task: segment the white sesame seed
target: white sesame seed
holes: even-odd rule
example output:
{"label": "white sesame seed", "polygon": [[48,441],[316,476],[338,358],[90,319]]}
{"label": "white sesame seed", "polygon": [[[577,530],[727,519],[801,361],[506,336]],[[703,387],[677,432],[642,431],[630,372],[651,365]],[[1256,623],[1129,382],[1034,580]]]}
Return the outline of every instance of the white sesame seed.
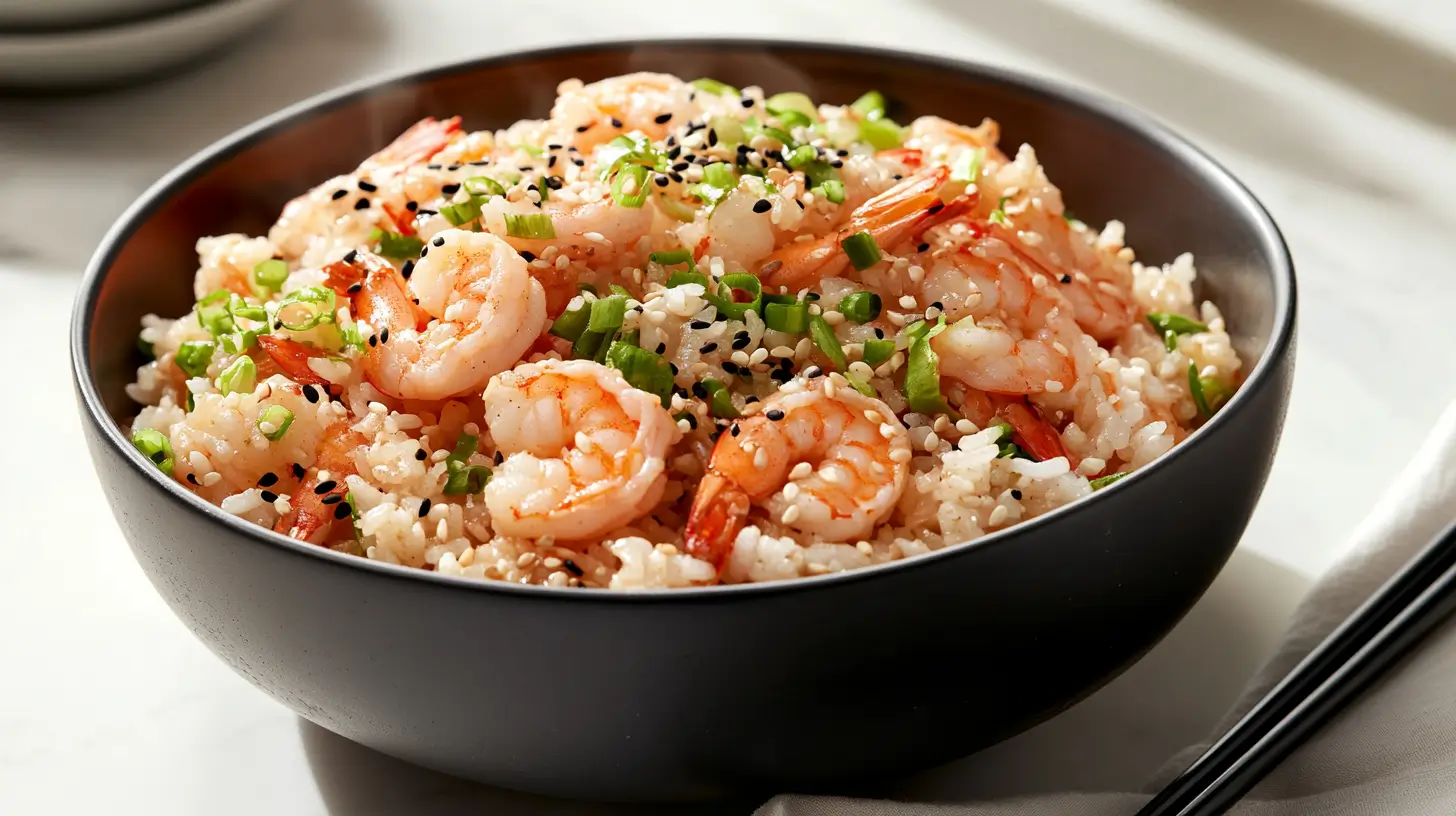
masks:
{"label": "white sesame seed", "polygon": [[1004,505],[998,504],[992,511],[988,519],[989,526],[997,526],[1004,522],[1009,514],[1008,508]]}
{"label": "white sesame seed", "polygon": [[963,434],[974,434],[979,430],[975,424],[967,419],[960,419],[955,424],[956,430]]}
{"label": "white sesame seed", "polygon": [[901,307],[905,309],[917,309],[917,301],[912,295],[904,295],[899,298],[898,302]]}
{"label": "white sesame seed", "polygon": [[872,461],[870,464],[871,473],[876,476],[883,476],[888,470],[885,465],[878,461]]}
{"label": "white sesame seed", "polygon": [[874,371],[872,367],[863,361],[855,361],[848,366],[850,372],[865,378],[869,378],[874,375]]}
{"label": "white sesame seed", "polygon": [[212,487],[222,480],[221,474],[216,472],[211,472],[202,477],[202,482],[205,487]]}
{"label": "white sesame seed", "polygon": [[914,283],[918,284],[923,280],[925,273],[924,268],[918,265],[911,265],[907,272],[909,279]]}
{"label": "white sesame seed", "polygon": [[661,554],[665,556],[675,556],[679,552],[675,545],[668,543],[663,543],[656,545],[655,549]]}
{"label": "white sesame seed", "polygon": [[757,365],[762,363],[769,357],[769,350],[761,347],[754,350],[754,351],[749,357],[749,363],[753,365]]}
{"label": "white sesame seed", "polygon": [[837,326],[845,322],[846,319],[844,315],[838,311],[832,310],[823,312],[822,316],[826,323],[831,326]]}
{"label": "white sesame seed", "polygon": [[686,418],[680,419],[676,423],[679,430],[684,433],[687,433],[691,431],[691,426]]}
{"label": "white sesame seed", "polygon": [[786,525],[790,525],[799,518],[800,510],[797,505],[790,505],[783,513],[781,517],[781,522]]}
{"label": "white sesame seed", "polygon": [[549,569],[555,569],[562,566],[562,560],[554,556],[550,556],[543,559],[542,562],[543,566]]}
{"label": "white sesame seed", "polygon": [[879,432],[884,439],[892,439],[896,435],[896,431],[894,427],[887,423],[879,425]]}
{"label": "white sesame seed", "polygon": [[770,352],[771,355],[777,358],[782,358],[786,359],[794,356],[794,349],[787,346],[780,345],[773,348]]}
{"label": "white sesame seed", "polygon": [[754,454],[753,463],[755,468],[761,471],[765,469],[768,463],[767,451],[760,448]]}
{"label": "white sesame seed", "polygon": [[906,317],[901,313],[893,311],[886,311],[885,314],[890,323],[898,327],[903,327],[906,322]]}
{"label": "white sesame seed", "polygon": [[791,481],[786,483],[782,491],[783,494],[786,500],[791,501],[797,498],[801,491],[800,487],[794,482]]}
{"label": "white sesame seed", "polygon": [[864,555],[868,557],[873,555],[873,546],[867,541],[862,540],[855,544],[856,549]]}
{"label": "white sesame seed", "polygon": [[840,475],[837,470],[826,464],[819,472],[821,479],[825,482],[832,485],[836,485],[840,484],[842,480]]}
{"label": "white sesame seed", "polygon": [[925,436],[922,443],[923,448],[928,452],[933,452],[938,448],[940,441],[937,435],[932,431]]}
{"label": "white sesame seed", "polygon": [[883,419],[880,413],[874,409],[866,409],[863,413],[864,417],[869,421],[873,423],[880,423]]}
{"label": "white sesame seed", "polygon": [[1054,380],[1047,380],[1044,384],[1045,390],[1050,393],[1058,393],[1062,391],[1064,387],[1062,383]]}
{"label": "white sesame seed", "polygon": [[813,471],[812,466],[806,462],[800,462],[792,468],[789,475],[790,479],[802,479],[808,477]]}
{"label": "white sesame seed", "polygon": [[733,362],[741,366],[746,366],[750,364],[750,359],[748,354],[745,351],[739,350],[733,352],[730,358]]}
{"label": "white sesame seed", "polygon": [[811,303],[808,307],[809,314],[818,316],[822,316],[823,310],[817,303]]}
{"label": "white sesame seed", "polygon": [[892,461],[902,464],[909,461],[912,457],[911,451],[907,448],[898,447],[891,450],[889,457]]}

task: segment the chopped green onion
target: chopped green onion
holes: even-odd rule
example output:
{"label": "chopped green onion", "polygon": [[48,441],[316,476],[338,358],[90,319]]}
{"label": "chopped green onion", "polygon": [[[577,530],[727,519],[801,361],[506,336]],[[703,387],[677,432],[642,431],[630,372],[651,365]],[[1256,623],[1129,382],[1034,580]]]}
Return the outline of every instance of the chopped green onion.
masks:
{"label": "chopped green onion", "polygon": [[232,332],[235,325],[229,306],[233,294],[225,290],[218,290],[198,301],[195,307],[200,325],[215,337]]}
{"label": "chopped green onion", "polygon": [[1199,412],[1205,418],[1211,418],[1219,406],[1227,399],[1228,393],[1227,389],[1214,378],[1199,376],[1196,363],[1189,363],[1188,376],[1190,391]]}
{"label": "chopped green onion", "polygon": [[861,324],[874,320],[879,317],[882,307],[882,302],[879,295],[871,292],[856,292],[843,297],[837,307],[837,311],[844,315],[847,319]]}
{"label": "chopped green onion", "polygon": [[996,458],[1003,459],[1021,458],[1026,459],[1031,458],[1024,450],[1014,443],[1008,442],[998,446],[998,453]]}
{"label": "chopped green onion", "polygon": [[522,143],[516,146],[517,148],[522,150],[535,159],[545,155],[544,149],[538,146]]}
{"label": "chopped green onion", "polygon": [[962,153],[952,167],[950,180],[970,185],[975,184],[980,172],[981,166],[984,160],[984,149],[977,148]]}
{"label": "chopped green onion", "polygon": [[258,430],[270,441],[277,441],[281,439],[291,425],[295,417],[294,413],[289,409],[279,405],[271,405],[262,411],[257,422]]}
{"label": "chopped green onion", "polygon": [[817,108],[811,98],[805,94],[797,92],[785,92],[772,95],[765,100],[765,106],[769,113],[782,117],[783,114],[796,112],[808,118],[811,123],[817,121],[818,113]]}
{"label": "chopped green onion", "polygon": [[732,86],[714,79],[704,77],[692,80],[689,84],[701,91],[718,96],[731,95],[735,96],[739,94],[739,90]]}
{"label": "chopped green onion", "polygon": [[353,496],[352,491],[346,491],[344,501],[350,509],[351,526],[356,550],[359,555],[365,555],[366,552],[363,546],[363,535],[359,525],[360,515],[358,505]]}
{"label": "chopped green onion", "polygon": [[862,271],[867,269],[880,261],[882,257],[881,251],[874,239],[868,232],[862,230],[844,239],[841,243],[841,247],[850,260],[855,269]]}
{"label": "chopped green onion", "polygon": [[846,197],[845,187],[842,181],[835,179],[827,179],[817,186],[813,187],[810,191],[816,195],[826,199],[835,204],[842,204]]}
{"label": "chopped green onion", "polygon": [[766,302],[763,307],[763,316],[766,326],[772,330],[797,334],[807,331],[809,327],[808,304],[796,301],[791,303]]}
{"label": "chopped green onion", "polygon": [[923,414],[950,413],[950,409],[941,392],[938,356],[931,346],[931,339],[946,329],[943,314],[933,328],[925,321],[920,321],[905,329],[909,342],[904,385],[907,401],[913,410]]}
{"label": "chopped green onion", "polygon": [[459,227],[474,221],[480,217],[481,213],[480,203],[475,197],[467,195],[462,199],[448,205],[440,206],[439,213],[453,226]]}
{"label": "chopped green onion", "polygon": [[877,119],[882,118],[886,110],[886,99],[880,92],[872,90],[866,93],[849,106],[864,118],[869,119]]}
{"label": "chopped green onion", "polygon": [[221,372],[218,378],[218,388],[223,395],[250,392],[254,389],[256,382],[256,365],[250,356],[240,356],[234,362]]}
{"label": "chopped green onion", "polygon": [[233,318],[243,318],[255,321],[268,321],[268,316],[266,309],[262,305],[256,306],[249,304],[240,296],[233,294],[229,299],[228,309]]}
{"label": "chopped green onion", "polygon": [[1177,349],[1177,335],[1205,332],[1209,330],[1205,324],[1174,313],[1148,313],[1146,317],[1149,322],[1162,336],[1167,350],[1171,352]]}
{"label": "chopped green onion", "polygon": [[815,161],[803,168],[807,184],[811,188],[819,187],[830,181],[840,181],[840,172],[826,161]]}
{"label": "chopped green onion", "polygon": [[492,475],[491,469],[484,466],[471,466],[466,464],[477,449],[478,441],[476,436],[462,433],[451,453],[445,459],[448,476],[443,492],[448,495],[471,495],[481,492]]}
{"label": "chopped green onion", "polygon": [[186,396],[185,411],[190,414],[195,408],[195,396],[190,389],[186,389]]}
{"label": "chopped green onion", "polygon": [[154,344],[143,339],[139,334],[137,338],[136,345],[137,350],[149,360],[155,360],[156,356],[155,353]]}
{"label": "chopped green onion", "polygon": [[863,361],[869,365],[876,366],[893,356],[895,349],[895,341],[886,339],[872,339],[864,342]]}
{"label": "chopped green onion", "polygon": [[673,375],[671,367],[664,358],[653,352],[622,341],[618,341],[611,344],[606,356],[606,365],[619,371],[632,387],[657,396],[665,408],[670,405],[673,386]]}
{"label": "chopped green onion", "polygon": [[703,183],[715,187],[731,190],[737,186],[738,178],[733,166],[725,162],[717,162],[707,165],[703,170]]}
{"label": "chopped green onion", "polygon": [[1090,480],[1089,483],[1093,492],[1099,490],[1131,474],[1131,471],[1120,472]]}
{"label": "chopped green onion", "polygon": [[621,168],[614,176],[610,188],[612,198],[618,205],[632,209],[641,208],[646,201],[651,191],[648,185],[649,168],[639,165],[632,165]]}
{"label": "chopped green onion", "polygon": [[1008,218],[1004,209],[1009,197],[1003,196],[999,201],[996,209],[992,211],[988,219],[990,222],[1003,225],[1008,224]]}
{"label": "chopped green onion", "polygon": [[[783,127],[791,129],[799,127],[811,127],[816,123],[814,118],[798,111],[790,110],[783,110],[775,114]],[[790,141],[784,143],[787,145],[793,143]],[[781,132],[778,128],[772,129]]]}
{"label": "chopped green onion", "polygon": [[679,286],[690,284],[697,284],[703,287],[706,295],[712,296],[711,284],[707,276],[697,270],[678,270],[671,274],[667,283],[668,288],[675,288]]}
{"label": "chopped green onion", "polygon": [[625,287],[615,283],[609,284],[609,289],[613,294],[621,296],[628,299],[632,299],[633,297],[632,293],[627,289]]}
{"label": "chopped green onion", "polygon": [[465,179],[462,183],[462,188],[469,195],[486,197],[506,195],[506,188],[496,180],[486,176],[476,176]]}
{"label": "chopped green onion", "polygon": [[778,127],[766,126],[760,129],[761,134],[780,143],[786,149],[794,149],[796,143],[792,136],[786,131]]}
{"label": "chopped green onion", "polygon": [[[720,281],[719,298],[713,301],[720,314],[731,319],[742,320],[748,311],[759,311],[762,305],[762,284],[756,276],[746,273],[734,273],[723,276]],[[735,297],[734,292],[744,292],[750,295],[749,301],[740,301]]]}
{"label": "chopped green onion", "polygon": [[577,286],[579,292],[588,292],[595,296],[599,295],[598,289],[592,283],[586,282],[579,282]]}
{"label": "chopped green onion", "polygon": [[859,141],[865,142],[879,150],[893,149],[901,146],[903,139],[903,129],[891,119],[880,118],[862,120],[859,125]]}
{"label": "chopped green onion", "polygon": [[621,332],[618,336],[615,342],[622,343],[631,346],[640,346],[640,330],[634,329],[629,331]]}
{"label": "chopped green onion", "polygon": [[349,322],[340,326],[339,332],[342,345],[346,347],[351,347],[363,353],[367,345],[366,339],[361,333],[356,322]]}
{"label": "chopped green onion", "polygon": [[998,429],[998,435],[994,441],[999,445],[1009,443],[1015,432],[1014,427],[1009,423],[1005,422],[1001,422],[990,427]]}
{"label": "chopped green onion", "polygon": [[134,433],[131,440],[134,447],[156,465],[159,470],[169,477],[173,475],[174,464],[172,447],[167,437],[158,431],[150,428],[138,430]]}
{"label": "chopped green onion", "polygon": [[685,248],[675,250],[649,253],[649,260],[663,266],[670,266],[678,264],[686,264],[690,270],[697,271],[691,251]]}
{"label": "chopped green onion", "polygon": [[543,174],[537,181],[536,186],[540,201],[544,202],[549,201],[551,188],[546,182],[547,175]]}
{"label": "chopped green onion", "polygon": [[659,193],[655,198],[659,208],[663,213],[676,220],[685,223],[690,223],[695,220],[697,211],[694,207],[677,200],[664,193]]}
{"label": "chopped green onion", "polygon": [[376,228],[371,234],[369,241],[377,243],[377,253],[384,257],[394,259],[410,259],[418,257],[424,245],[423,241],[415,236],[408,236],[391,232]]}
{"label": "chopped green onion", "polygon": [[557,237],[551,217],[543,213],[520,214],[508,213],[504,216],[508,237],[539,239],[551,239]]}
{"label": "chopped green onion", "polygon": [[205,376],[208,367],[215,351],[215,343],[203,341],[187,341],[180,345],[174,359],[177,365],[189,378]]}
{"label": "chopped green onion", "polygon": [[598,354],[609,341],[608,334],[601,332],[594,332],[587,330],[577,337],[573,344],[571,351],[571,359],[581,359],[594,360]]}
{"label": "chopped green onion", "polygon": [[821,315],[812,315],[809,319],[809,329],[811,338],[838,371],[845,371],[848,365],[846,356],[833,330]]}
{"label": "chopped green onion", "polygon": [[549,330],[550,334],[572,341],[577,340],[587,329],[589,323],[591,309],[585,305],[578,309],[565,311],[553,322]]}
{"label": "chopped green onion", "polygon": [[219,342],[223,350],[229,354],[239,354],[254,346],[259,335],[268,332],[257,330],[248,330],[221,336]]}
{"label": "chopped green onion", "polygon": [[785,157],[785,163],[792,169],[797,170],[802,169],[817,159],[818,155],[817,149],[811,145],[801,145],[790,151]]}
{"label": "chopped green onion", "polygon": [[[334,314],[336,298],[334,291],[325,287],[310,286],[301,288],[290,293],[279,303],[275,316],[276,321],[290,331],[305,331],[313,329],[322,323],[332,323],[335,318]],[[295,317],[300,313],[304,315],[301,320]]]}
{"label": "chopped green onion", "polygon": [[708,395],[708,405],[710,414],[716,417],[729,419],[738,418],[741,414],[732,402],[731,394],[724,384],[714,379],[709,378],[700,381]]}
{"label": "chopped green onion", "polygon": [[742,122],[737,119],[727,116],[715,116],[709,121],[709,126],[715,133],[720,144],[724,144],[730,146],[746,142],[746,132]]}
{"label": "chopped green onion", "polygon": [[854,389],[866,397],[878,398],[878,394],[874,388],[865,380],[853,373],[845,371],[844,375],[846,379]]}
{"label": "chopped green onion", "polygon": [[614,295],[592,301],[587,331],[603,333],[613,332],[621,328],[625,314],[627,298],[621,295]]}
{"label": "chopped green onion", "polygon": [[257,288],[267,294],[280,291],[284,282],[288,276],[289,272],[286,262],[276,259],[271,259],[260,262],[253,267],[253,282]]}

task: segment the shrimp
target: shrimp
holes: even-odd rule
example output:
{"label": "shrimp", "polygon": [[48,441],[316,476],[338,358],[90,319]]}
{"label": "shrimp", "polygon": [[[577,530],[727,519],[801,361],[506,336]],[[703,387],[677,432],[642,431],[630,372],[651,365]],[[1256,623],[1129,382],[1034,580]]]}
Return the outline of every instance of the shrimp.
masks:
{"label": "shrimp", "polygon": [[[1126,263],[1121,263],[1098,250],[1084,236],[1074,235],[1066,221],[1058,216],[1040,220],[1035,230],[1043,238],[1037,243],[1027,243],[1014,227],[1003,224],[989,225],[989,231],[1042,271],[1048,279],[1060,282],[1060,290],[1071,306],[1074,319],[1088,334],[1100,341],[1116,340],[1136,319],[1136,309],[1125,293],[1131,291],[1131,273]],[[1015,224],[1019,217],[1011,214],[1011,223]]]}
{"label": "shrimp", "polygon": [[662,497],[666,482],[666,454],[682,435],[675,422],[656,396],[632,387],[618,371],[588,360],[546,360],[519,366],[492,378],[483,395],[486,423],[499,452],[506,455],[485,488],[484,499],[497,534],[534,538],[550,535],[569,541],[604,536],[650,511]]}
{"label": "shrimp", "polygon": [[[404,399],[442,399],[478,390],[491,377],[516,363],[546,326],[545,296],[541,285],[528,274],[526,262],[515,250],[494,235],[451,229],[435,235],[416,265],[408,282],[388,263],[362,252],[357,257],[372,259],[354,303],[355,314],[375,331],[362,365],[369,382],[388,395]],[[429,319],[421,328],[421,315]],[[418,311],[409,295],[418,300]]]}
{"label": "shrimp", "polygon": [[949,180],[950,170],[944,166],[935,166],[919,172],[855,209],[844,227],[815,240],[790,243],[769,255],[764,261],[759,274],[766,286],[775,287],[784,286],[793,291],[809,287],[824,278],[842,276],[849,264],[849,257],[839,246],[845,238],[862,231],[868,231],[880,247],[890,248],[944,220],[962,215],[974,204],[974,191],[947,206],[939,197],[939,190]]}
{"label": "shrimp", "polygon": [[366,160],[352,173],[330,179],[288,203],[269,232],[269,238],[283,259],[307,266],[321,264],[328,256],[338,254],[341,247],[355,248],[364,245],[375,227],[397,232],[409,232],[409,212],[405,210],[403,201],[392,201],[398,196],[380,191],[394,179],[442,150],[460,135],[460,118],[454,117],[447,120],[423,119],[400,135],[389,145]]}
{"label": "shrimp", "polygon": [[[617,206],[611,198],[606,186],[602,185],[595,194],[588,192],[586,197],[570,191],[557,192],[538,207],[526,198],[513,202],[503,197],[494,197],[483,205],[481,223],[487,231],[500,237],[518,251],[542,255],[548,246],[554,246],[560,253],[593,269],[609,268],[615,271],[623,265],[620,261],[634,250],[639,240],[649,232],[653,219],[653,210],[646,207],[633,208]],[[555,238],[530,238],[509,236],[506,219],[507,214],[514,216],[544,214],[550,217]],[[575,280],[568,287],[572,296],[576,293]]]}
{"label": "shrimp", "polygon": [[1057,349],[1054,332],[1041,328],[1025,335],[993,319],[981,321],[968,317],[953,324],[944,332],[931,340],[932,349],[939,355],[942,374],[956,379],[976,389],[1002,394],[1037,394],[1070,390],[1076,382],[1076,368],[1069,355]]}
{"label": "shrimp", "polygon": [[686,526],[686,547],[689,554],[722,568],[753,504],[763,507],[777,521],[800,532],[828,541],[846,541],[866,536],[893,510],[907,484],[911,452],[908,432],[885,403],[826,379],[810,381],[804,388],[783,388],[762,402],[764,410],[738,422],[730,432],[719,437],[697,491]]}
{"label": "shrimp", "polygon": [[588,151],[626,132],[639,131],[655,141],[664,139],[672,129],[688,122],[700,113],[692,86],[672,75],[641,72],[609,78],[583,86],[575,82],[563,83],[558,89],[559,95],[551,111],[551,126],[568,137],[579,150]]}
{"label": "shrimp", "polygon": [[352,509],[344,498],[347,491],[346,478],[357,473],[354,452],[369,441],[364,435],[352,429],[350,420],[340,420],[327,428],[318,447],[315,463],[292,496],[290,511],[279,518],[274,527],[275,531],[299,540],[314,543],[324,543],[330,539],[329,531],[335,522],[350,517]]}

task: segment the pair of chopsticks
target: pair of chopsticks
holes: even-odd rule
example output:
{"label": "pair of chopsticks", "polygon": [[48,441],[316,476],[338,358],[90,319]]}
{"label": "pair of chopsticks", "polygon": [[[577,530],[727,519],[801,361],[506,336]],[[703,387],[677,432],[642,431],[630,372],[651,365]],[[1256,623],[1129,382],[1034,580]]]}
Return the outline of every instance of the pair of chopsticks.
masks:
{"label": "pair of chopsticks", "polygon": [[1135,815],[1140,816],[1209,816],[1225,813],[1264,776],[1456,610],[1456,527],[1454,523],[1365,603],[1234,726]]}

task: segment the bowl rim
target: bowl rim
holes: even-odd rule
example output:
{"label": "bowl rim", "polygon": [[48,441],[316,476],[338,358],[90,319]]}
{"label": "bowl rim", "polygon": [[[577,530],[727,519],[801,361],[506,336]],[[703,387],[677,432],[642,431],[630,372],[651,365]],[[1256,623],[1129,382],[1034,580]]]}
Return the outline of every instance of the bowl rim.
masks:
{"label": "bowl rim", "polygon": [[[1008,545],[1017,537],[1084,511],[1104,493],[1123,491],[1154,478],[1195,447],[1205,444],[1249,405],[1292,349],[1298,295],[1291,254],[1272,217],[1248,188],[1208,154],[1150,116],[1122,102],[1083,87],[975,61],[861,45],[750,37],[666,37],[589,41],[494,54],[372,76],[302,100],[234,131],[194,154],[151,185],[114,223],[96,249],[79,285],[71,319],[71,366],[82,414],[140,478],[161,490],[180,510],[225,527],[254,543],[329,565],[437,588],[548,600],[569,599],[577,603],[718,603],[786,593],[805,593],[932,567],[940,560],[957,557],[985,547]],[[1263,354],[1232,398],[1211,420],[1170,451],[1102,491],[1000,531],[917,556],[841,572],[771,582],[656,589],[616,590],[548,587],[460,577],[368,559],[301,542],[226,513],[162,475],[131,443],[105,409],[93,377],[89,338],[101,286],[122,245],[166,199],[221,162],[304,120],[391,88],[484,68],[568,55],[628,51],[641,47],[811,51],[874,60],[892,60],[925,70],[949,71],[1008,87],[1051,104],[1070,107],[1150,143],[1235,201],[1272,259],[1274,325]]]}

